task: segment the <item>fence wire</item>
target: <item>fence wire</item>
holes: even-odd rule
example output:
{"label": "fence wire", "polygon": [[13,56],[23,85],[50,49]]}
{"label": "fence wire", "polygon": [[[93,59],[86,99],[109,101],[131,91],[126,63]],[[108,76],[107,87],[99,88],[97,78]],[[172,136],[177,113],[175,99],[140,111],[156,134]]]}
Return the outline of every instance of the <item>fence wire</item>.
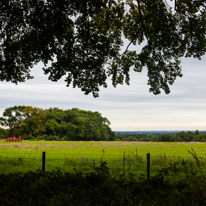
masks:
{"label": "fence wire", "polygon": [[[45,160],[45,170],[50,171],[58,169],[63,172],[71,172],[69,173],[79,172],[86,173],[91,172],[95,172],[97,167],[99,167],[102,162],[106,162],[106,166],[108,167],[111,174],[116,176],[121,175],[130,175],[132,174],[137,177],[144,176],[146,177],[148,171],[146,154],[145,156],[137,155],[127,155],[125,154],[121,155],[79,154],[59,154],[58,157],[51,152],[47,152]],[[168,173],[168,178],[173,180],[179,178],[183,175],[187,175],[189,171],[190,172],[201,173],[205,173],[206,165],[206,157],[200,157],[197,158],[193,157],[186,157],[162,156],[150,156],[150,173],[151,177],[156,175],[161,172]],[[35,171],[38,169],[42,169],[42,152],[19,152],[15,154],[10,154],[0,153],[0,174],[6,174],[18,172],[22,172]]]}

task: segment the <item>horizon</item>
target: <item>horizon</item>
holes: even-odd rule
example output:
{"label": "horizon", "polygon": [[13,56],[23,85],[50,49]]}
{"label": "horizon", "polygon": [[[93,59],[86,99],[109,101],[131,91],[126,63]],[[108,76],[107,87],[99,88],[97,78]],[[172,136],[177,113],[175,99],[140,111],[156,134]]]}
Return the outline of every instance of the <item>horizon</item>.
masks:
{"label": "horizon", "polygon": [[[120,132],[126,132],[129,131],[129,132],[156,131],[158,132],[158,131],[195,131],[198,130],[198,131],[206,131],[206,129],[205,130],[199,130],[199,129],[196,129],[196,130],[119,130],[117,132],[121,131]],[[116,131],[115,132],[116,132]]]}
{"label": "horizon", "polygon": [[[148,78],[152,74],[150,70],[148,75],[148,68],[143,67],[141,72],[136,72],[131,67],[129,71],[129,77],[123,79],[123,83],[113,87],[112,82],[112,76],[106,78],[107,88],[99,86],[99,97],[94,98],[92,94],[85,95],[80,88],[67,87],[65,81],[68,77],[69,71],[65,70],[64,76],[56,82],[52,82],[42,69],[46,65],[41,61],[35,65],[30,70],[30,75],[35,78],[16,84],[4,81],[0,81],[0,117],[2,116],[5,109],[17,105],[22,105],[36,107],[44,109],[57,107],[63,109],[79,108],[83,110],[98,111],[111,122],[110,128],[114,131],[148,131],[185,130],[189,131],[198,129],[200,131],[205,130],[206,126],[206,91],[206,67],[206,53],[201,58],[185,57],[180,57],[181,65],[181,71],[183,75],[181,78],[177,76],[173,84],[169,77],[167,77],[170,83],[170,93],[166,94],[162,89],[160,94],[156,95],[149,91]],[[136,44],[128,39],[122,38],[119,54],[124,54],[125,50],[140,54],[145,45],[147,45],[146,39],[142,40],[140,44]],[[105,61],[105,75],[112,73],[107,67],[109,62]],[[168,3],[174,11],[174,2],[168,1]],[[125,79],[129,81],[129,85],[125,85]],[[169,65],[173,60],[164,63]],[[52,61],[49,61],[47,67],[51,65]],[[123,71],[122,70],[117,72],[117,76]],[[166,76],[162,70],[162,77]],[[130,8],[126,6],[126,10]]]}
{"label": "horizon", "polygon": [[[156,131],[152,130],[147,130],[149,131],[112,131],[116,134],[120,133],[121,134],[150,134],[148,133],[158,134],[173,133],[186,132],[184,133],[191,132],[193,133],[197,131],[195,130],[154,130]],[[206,130],[198,130],[199,133],[206,133]]]}

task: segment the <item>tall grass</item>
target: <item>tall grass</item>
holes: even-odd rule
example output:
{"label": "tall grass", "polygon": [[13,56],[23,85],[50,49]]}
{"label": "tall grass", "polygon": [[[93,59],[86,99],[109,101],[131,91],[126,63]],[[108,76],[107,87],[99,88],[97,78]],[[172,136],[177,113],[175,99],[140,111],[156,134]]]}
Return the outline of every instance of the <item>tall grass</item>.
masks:
{"label": "tall grass", "polygon": [[[99,147],[98,154],[86,152],[81,154],[75,153],[75,154],[59,152],[59,153],[50,151],[46,152],[46,172],[41,170],[42,164],[42,154],[38,147],[36,150],[28,151],[15,151],[15,153],[0,153],[0,172],[5,174],[19,172],[11,175],[0,175],[0,201],[2,205],[28,205],[31,201],[36,205],[52,206],[63,205],[129,205],[133,206],[140,205],[149,206],[153,205],[164,206],[166,205],[171,206],[175,205],[180,206],[186,205],[193,206],[199,206],[206,205],[205,197],[206,191],[206,158],[198,156],[195,149],[187,149],[187,155],[175,157],[170,154],[165,153],[158,155],[151,153],[151,179],[146,181],[146,154],[139,153],[139,149],[122,152],[121,156],[114,153],[109,154]],[[27,172],[30,170],[34,172]]]}
{"label": "tall grass", "polygon": [[[124,153],[120,155],[107,156],[103,149],[101,156],[97,155],[97,156],[86,154],[88,155],[64,155],[54,156],[50,153],[46,153],[46,171],[51,171],[57,168],[63,172],[68,172],[72,173],[81,172],[83,173],[94,172],[95,168],[102,162],[106,162],[109,169],[110,167],[110,173],[114,176],[122,175],[129,176],[132,174],[134,177],[139,178],[139,176],[146,176],[146,156],[140,155],[138,153],[138,149],[134,152]],[[186,178],[189,174],[198,177],[203,177],[205,173],[206,167],[206,158],[202,158],[198,157],[193,149],[189,150],[187,154],[191,156],[186,158],[180,157],[173,157],[164,155],[160,156],[151,156],[151,167],[151,176],[154,176],[160,173],[164,174],[165,178],[169,181]],[[7,156],[0,154],[0,173],[5,174],[17,172],[23,172],[34,171],[42,168],[42,156],[41,152],[31,153],[22,153],[16,153],[15,157]]]}

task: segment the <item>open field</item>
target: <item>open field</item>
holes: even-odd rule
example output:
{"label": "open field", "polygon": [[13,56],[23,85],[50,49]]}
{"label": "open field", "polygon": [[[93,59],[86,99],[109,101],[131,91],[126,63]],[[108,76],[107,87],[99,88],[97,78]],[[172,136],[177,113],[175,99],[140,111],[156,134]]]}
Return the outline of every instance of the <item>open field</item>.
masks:
{"label": "open field", "polygon": [[91,141],[87,142],[83,141],[34,141],[12,142],[6,142],[2,140],[0,142],[0,151],[1,155],[12,156],[20,153],[24,153],[26,154],[45,151],[57,157],[59,155],[90,155],[101,156],[103,151],[105,155],[110,156],[119,155],[123,155],[124,151],[127,154],[136,152],[140,155],[146,155],[146,153],[156,156],[161,156],[165,154],[167,156],[177,156],[186,157],[190,156],[188,150],[194,149],[198,157],[205,157],[206,151],[206,143],[196,142],[152,142],[114,141]]}
{"label": "open field", "polygon": [[159,169],[167,166],[172,162],[179,160],[181,158],[192,159],[192,155],[187,151],[193,148],[197,156],[204,160],[205,160],[206,147],[206,143],[197,143],[193,142],[187,143],[179,142],[181,143],[167,142],[127,142],[123,141],[105,142],[106,141],[99,142],[89,141],[91,142],[75,141],[34,141],[12,142],[7,142],[0,140],[0,173],[17,172],[22,172],[32,170],[41,169],[42,165],[42,152],[46,151],[46,170],[51,171],[57,167],[63,171],[89,171],[93,168],[99,165],[100,162],[105,161],[113,173],[119,173],[123,170],[127,171],[129,170],[139,174],[145,174],[146,170],[146,154],[151,153],[151,168],[154,173]]}
{"label": "open field", "polygon": [[[157,205],[161,206],[166,205],[179,205],[200,206],[205,205],[206,183],[206,172],[205,143],[168,143],[146,142],[71,142],[39,141],[7,142],[0,141],[0,172],[1,176],[0,183],[0,202],[6,205],[26,205],[30,202],[34,202],[38,205],[66,205],[85,205],[110,205],[112,201],[116,205]],[[147,152],[151,154],[151,178],[148,182],[146,170],[147,166],[146,157]],[[41,171],[42,165],[42,152],[46,151],[46,172]],[[104,162],[108,162],[106,166]]]}

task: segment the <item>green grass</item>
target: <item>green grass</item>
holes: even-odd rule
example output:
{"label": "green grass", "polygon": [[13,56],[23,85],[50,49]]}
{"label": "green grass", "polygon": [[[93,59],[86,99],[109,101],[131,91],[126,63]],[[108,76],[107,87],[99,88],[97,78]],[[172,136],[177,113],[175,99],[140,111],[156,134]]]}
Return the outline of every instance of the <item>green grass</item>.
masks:
{"label": "green grass", "polygon": [[155,156],[161,156],[165,154],[168,156],[178,156],[185,157],[189,156],[187,150],[190,150],[192,148],[197,152],[197,156],[204,157],[206,152],[206,143],[196,143],[192,142],[188,143],[162,142],[136,142],[114,141],[101,141],[97,142],[91,141],[87,142],[81,141],[31,141],[15,142],[15,143],[0,141],[0,153],[4,152],[12,154],[18,152],[38,152],[45,151],[56,155],[67,154],[71,155],[80,154],[86,155],[88,154],[102,155],[102,150],[104,150],[105,154],[109,156],[116,155],[122,155],[124,151],[125,153],[136,152],[136,148],[139,155],[145,155],[146,153],[150,153]]}
{"label": "green grass", "polygon": [[[205,143],[194,143],[190,144],[145,142],[75,142],[35,141],[25,141],[21,143],[8,143],[0,141],[0,173],[5,173],[0,175],[0,201],[1,205],[28,205],[28,202],[32,202],[36,205],[52,206],[63,205],[140,205],[148,206],[155,205],[178,205],[201,206],[206,204],[205,198],[206,190],[206,174]],[[145,178],[146,174],[146,154],[151,153],[151,178],[148,182]],[[46,172],[41,170],[42,164],[42,152],[46,151]]]}
{"label": "green grass", "polygon": [[11,206],[15,205],[22,206],[28,205],[35,206],[65,206],[84,205],[91,206],[95,205],[102,206],[108,205],[117,206],[135,206],[139,205],[150,206],[154,205],[163,206],[204,206],[206,202],[205,199],[206,190],[205,177],[205,173],[200,177],[191,173],[185,178],[178,181],[172,182],[167,181],[161,173],[157,175],[150,180],[141,179],[137,180],[130,175],[129,177],[121,176],[112,176],[108,173],[108,169],[104,162],[92,173],[63,173],[58,170],[49,172],[45,172],[40,170],[33,172],[9,174],[10,175],[1,175],[0,182],[0,204],[3,206]]}
{"label": "green grass", "polygon": [[[180,161],[183,158],[189,158],[190,162],[195,160],[188,151],[193,148],[198,158],[202,157],[202,162],[205,158],[206,148],[206,143],[182,143],[136,142],[125,142],[121,141],[107,142],[60,141],[31,141],[15,142],[15,143],[0,141],[0,173],[21,172],[25,172],[30,170],[34,171],[42,168],[42,152],[46,151],[46,170],[50,171],[58,167],[61,171],[70,172],[76,172],[74,171],[86,172],[93,171],[95,167],[99,165],[101,162],[105,161],[113,174],[115,175],[132,172],[137,175],[142,174],[146,175],[146,154],[151,153],[151,172],[153,176],[163,167],[165,168],[174,162]],[[174,172],[173,176],[176,175]]]}

